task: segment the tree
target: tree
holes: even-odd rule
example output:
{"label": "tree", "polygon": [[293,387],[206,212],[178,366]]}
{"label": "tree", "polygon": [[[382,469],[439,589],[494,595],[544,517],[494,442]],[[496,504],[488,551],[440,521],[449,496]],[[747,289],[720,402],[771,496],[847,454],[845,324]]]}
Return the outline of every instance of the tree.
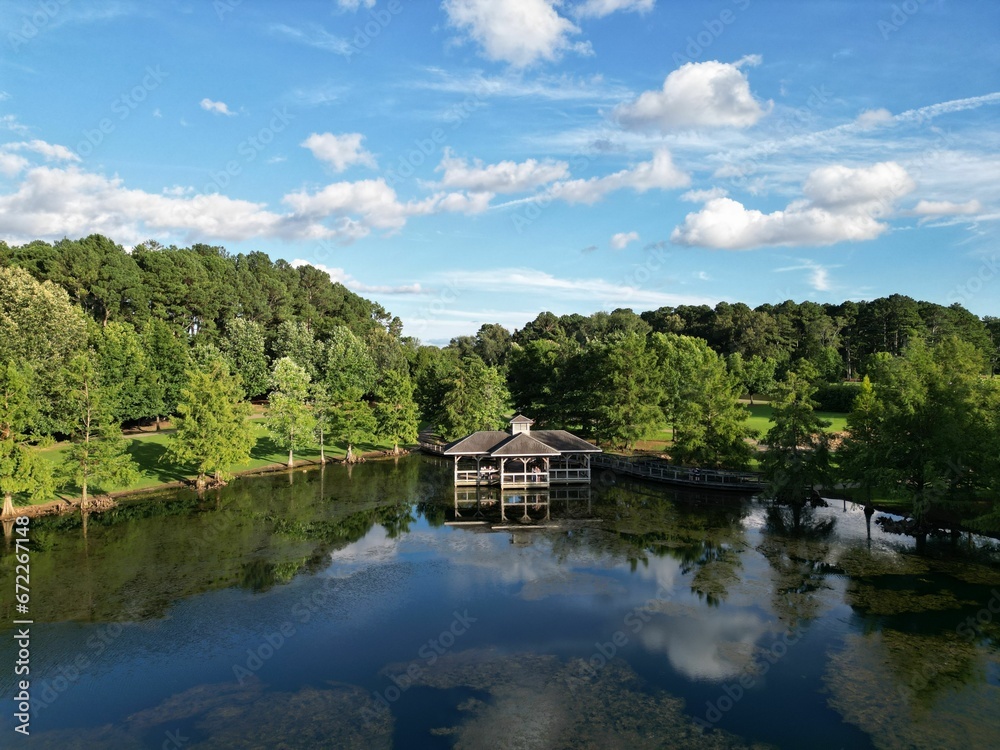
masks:
{"label": "tree", "polygon": [[161,387],[142,338],[130,324],[112,321],[102,328],[96,328],[92,337],[97,360],[95,367],[103,381],[107,396],[107,407],[111,410],[110,417],[117,422],[136,422],[143,419],[156,417],[162,400]]}
{"label": "tree", "polygon": [[753,394],[765,393],[771,390],[774,384],[777,365],[777,361],[772,359],[766,359],[758,355],[754,355],[745,361],[741,381],[749,396],[751,405],[753,405]]}
{"label": "tree", "polygon": [[197,474],[196,487],[205,488],[207,474],[213,474],[216,482],[220,483],[228,476],[227,471],[230,467],[248,461],[255,441],[248,417],[251,411],[249,403],[242,400],[242,388],[237,377],[232,376],[222,361],[214,359],[205,368],[193,367],[187,371],[187,382],[181,393],[181,399],[177,408],[176,431],[169,440],[167,454],[175,461],[193,464]]}
{"label": "tree", "polygon": [[352,448],[362,441],[371,439],[376,429],[375,419],[370,406],[364,398],[375,385],[376,371],[375,364],[365,344],[346,327],[338,326],[333,329],[326,348],[326,361],[323,378],[332,406],[330,424],[331,431],[346,443],[346,460],[349,464],[357,459]]}
{"label": "tree", "polygon": [[871,504],[873,488],[880,484],[885,460],[881,439],[883,434],[881,408],[880,404],[871,381],[867,375],[863,379],[860,392],[855,398],[852,410],[847,418],[847,434],[838,451],[836,457],[841,475],[846,479],[856,483],[860,486],[867,507]]}
{"label": "tree", "polygon": [[377,430],[377,426],[371,406],[359,396],[355,398],[349,397],[357,393],[348,392],[343,394],[343,399],[338,402],[332,412],[331,425],[331,433],[337,435],[346,445],[345,463],[353,463],[361,459],[354,452],[354,447],[358,445],[363,441],[368,441],[373,439]]}
{"label": "tree", "polygon": [[500,427],[508,407],[509,394],[502,376],[496,368],[489,367],[477,356],[473,355],[464,359],[448,380],[442,399],[442,410],[438,431],[446,439],[451,440],[479,430],[492,430]]}
{"label": "tree", "polygon": [[35,405],[30,396],[30,372],[25,366],[9,361],[0,366],[0,492],[3,496],[2,517],[14,516],[14,499],[46,499],[53,496],[53,482],[51,466],[32,449],[27,433],[37,417]]}
{"label": "tree", "polygon": [[285,321],[278,327],[272,345],[273,358],[276,361],[286,356],[305,369],[311,379],[317,379],[324,357],[323,344],[317,340],[311,328],[305,323],[301,322]]}
{"label": "tree", "polygon": [[190,362],[189,351],[185,341],[172,331],[169,325],[162,320],[152,319],[145,324],[142,330],[142,345],[149,359],[149,365],[153,373],[155,389],[152,393],[151,404],[156,424],[156,430],[160,430],[160,422],[162,418],[174,413],[179,402],[182,389],[186,383],[186,375]]}
{"label": "tree", "polygon": [[500,324],[483,324],[477,332],[473,346],[473,351],[489,366],[504,367],[511,349],[512,337],[509,331]]}
{"label": "tree", "polygon": [[245,390],[245,397],[249,400],[263,396],[268,390],[270,377],[265,349],[265,337],[263,328],[259,323],[241,318],[234,318],[228,322],[221,348],[223,353],[229,361],[232,370],[239,373]]}
{"label": "tree", "polygon": [[0,363],[20,362],[32,372],[30,397],[39,405],[33,427],[41,434],[50,434],[58,430],[66,414],[65,390],[62,381],[65,366],[73,356],[83,350],[86,344],[86,317],[79,307],[71,303],[65,291],[51,282],[39,283],[23,268],[0,268]]}
{"label": "tree", "polygon": [[320,451],[320,463],[324,465],[327,461],[325,449],[327,436],[333,428],[334,410],[337,405],[331,397],[326,384],[322,381],[310,383],[309,394],[309,401],[315,421],[313,429],[314,435],[318,443]]}
{"label": "tree", "polygon": [[316,420],[309,407],[309,388],[310,378],[304,367],[297,364],[289,357],[283,357],[274,364],[271,381],[274,389],[270,395],[267,422],[269,432],[277,445],[288,450],[288,469],[294,466],[294,451],[306,446],[316,425]]}
{"label": "tree", "polygon": [[659,407],[661,393],[655,352],[647,346],[646,335],[638,333],[612,335],[608,340],[596,343],[589,348],[586,357],[596,420],[596,436],[599,442],[613,446],[628,449],[653,429],[663,419]]}
{"label": "tree", "polygon": [[996,458],[991,452],[995,443],[995,396],[991,382],[981,377],[987,357],[973,345],[951,335],[930,347],[920,336],[913,336],[901,357],[877,356],[869,367],[879,406],[878,439],[885,486],[894,491],[903,490],[913,500],[913,515],[919,521],[926,520],[933,510],[974,499],[977,493],[990,487],[991,479],[988,468]]}
{"label": "tree", "polygon": [[803,360],[793,369],[787,372],[784,379],[776,385],[772,398],[772,425],[763,441],[767,449],[762,461],[765,476],[769,480],[772,491],[778,499],[796,503],[804,501],[803,490],[814,486],[827,478],[830,458],[829,440],[824,428],[830,427],[830,422],[815,415],[816,402],[812,398],[817,388],[812,384],[817,374],[808,362]]}
{"label": "tree", "polygon": [[738,402],[742,388],[736,377],[729,373],[725,361],[706,346],[698,370],[686,389],[675,420],[676,428],[671,455],[675,460],[688,465],[736,468],[747,468],[754,451],[747,440],[757,434],[746,423],[749,413],[748,408]]}
{"label": "tree", "polygon": [[412,442],[417,439],[418,417],[417,408],[413,396],[413,387],[407,372],[398,370],[388,370],[375,387],[375,400],[373,410],[377,427],[376,435],[393,441],[393,454],[399,454],[399,442]]}
{"label": "tree", "polygon": [[91,486],[127,485],[139,480],[139,471],[128,450],[119,425],[113,420],[112,411],[113,395],[108,387],[102,384],[93,353],[89,352],[75,356],[67,369],[66,381],[70,389],[69,398],[73,411],[69,426],[69,433],[72,444],[68,454],[68,470],[65,475],[81,489],[81,510],[85,510],[88,503],[88,491]]}

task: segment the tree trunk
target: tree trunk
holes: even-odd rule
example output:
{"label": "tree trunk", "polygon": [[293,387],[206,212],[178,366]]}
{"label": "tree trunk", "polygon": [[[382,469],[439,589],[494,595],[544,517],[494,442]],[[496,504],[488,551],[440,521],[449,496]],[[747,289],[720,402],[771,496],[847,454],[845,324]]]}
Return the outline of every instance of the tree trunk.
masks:
{"label": "tree trunk", "polygon": [[206,484],[206,475],[203,473],[199,473],[196,479],[196,488],[199,493],[205,490]]}
{"label": "tree trunk", "polygon": [[161,420],[159,415],[155,415],[155,431],[158,432],[161,430]]}
{"label": "tree trunk", "polygon": [[345,458],[346,463],[350,464],[354,462],[354,458],[352,446],[349,442]]}
{"label": "tree trunk", "polygon": [[293,450],[291,447],[289,450],[287,466],[289,469],[293,468],[294,463],[293,456]]}
{"label": "tree trunk", "polygon": [[394,442],[393,453],[393,455],[398,456],[400,453],[398,442]]}
{"label": "tree trunk", "polygon": [[3,510],[1,514],[4,518],[14,516],[15,513],[13,504],[12,493],[8,492],[4,494]]}
{"label": "tree trunk", "polygon": [[82,512],[86,510],[88,503],[88,491],[87,482],[85,479],[82,484],[81,510]]}
{"label": "tree trunk", "polygon": [[325,451],[325,447],[323,430],[320,428],[319,438],[320,436],[320,464],[324,466],[326,462]]}

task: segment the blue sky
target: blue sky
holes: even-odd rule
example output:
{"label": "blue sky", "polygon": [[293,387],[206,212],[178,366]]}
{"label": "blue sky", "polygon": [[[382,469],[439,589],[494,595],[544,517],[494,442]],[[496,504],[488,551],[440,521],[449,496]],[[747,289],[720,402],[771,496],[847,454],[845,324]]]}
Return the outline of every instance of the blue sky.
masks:
{"label": "blue sky", "polygon": [[945,304],[960,302],[978,314],[1000,315],[1000,127],[1000,3],[974,0],[837,1],[497,0],[329,0],[325,2],[40,0],[6,3],[0,24],[0,233],[10,243],[105,233],[127,247],[152,238],[164,244],[205,242],[312,264],[403,318],[406,333],[436,344],[492,321],[517,328],[543,310],[563,313],[701,303],[865,299],[898,292]]}

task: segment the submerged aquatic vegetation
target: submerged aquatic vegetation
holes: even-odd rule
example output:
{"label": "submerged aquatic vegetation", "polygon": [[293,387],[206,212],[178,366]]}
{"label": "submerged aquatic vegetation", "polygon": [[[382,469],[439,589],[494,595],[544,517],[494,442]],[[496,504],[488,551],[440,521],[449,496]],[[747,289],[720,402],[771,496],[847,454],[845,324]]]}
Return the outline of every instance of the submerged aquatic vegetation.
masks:
{"label": "submerged aquatic vegetation", "polygon": [[[719,729],[705,734],[685,713],[683,700],[661,691],[650,690],[624,662],[615,659],[596,670],[577,658],[566,663],[553,656],[534,654],[504,654],[490,650],[473,650],[445,656],[418,678],[418,685],[444,690],[467,688],[489,692],[489,700],[464,700],[457,708],[467,717],[456,726],[435,727],[433,734],[454,736],[456,748],[466,750],[510,748],[536,748],[602,750],[608,747],[627,747],[635,749],[671,747],[686,750],[700,750],[748,747],[736,737]],[[402,665],[391,665],[384,671],[395,675]]]}

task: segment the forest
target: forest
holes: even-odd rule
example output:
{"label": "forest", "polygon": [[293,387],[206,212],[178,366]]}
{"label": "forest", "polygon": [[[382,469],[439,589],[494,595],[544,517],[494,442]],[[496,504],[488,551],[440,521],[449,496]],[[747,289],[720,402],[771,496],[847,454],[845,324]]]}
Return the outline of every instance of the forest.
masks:
{"label": "forest", "polygon": [[[224,480],[256,440],[247,425],[252,403],[265,405],[268,435],[289,457],[306,446],[339,446],[351,461],[359,445],[380,445],[393,451],[415,442],[420,428],[449,440],[473,430],[497,428],[508,414],[523,411],[543,427],[572,429],[609,449],[629,451],[652,432],[665,431],[670,460],[692,466],[762,469],[777,495],[798,498],[805,486],[846,487],[866,502],[874,497],[903,496],[916,519],[955,518],[986,528],[998,526],[1000,471],[1000,318],[980,318],[958,304],[945,306],[900,295],[836,304],[788,301],[751,308],[741,303],[562,315],[544,312],[513,333],[495,323],[437,348],[405,335],[401,320],[312,267],[273,260],[263,252],[233,255],[217,246],[166,247],[150,240],[127,251],[106,236],[11,246],[0,241],[0,486],[7,516],[14,505],[51,497],[59,487],[90,491],[128,487],[136,471],[122,427],[171,425],[170,459],[190,468],[199,483]],[[747,398],[770,400],[771,423],[765,432],[749,428]],[[64,464],[51,467],[38,453],[55,440],[71,444]],[[847,413],[847,430],[831,435],[819,411]]]}

